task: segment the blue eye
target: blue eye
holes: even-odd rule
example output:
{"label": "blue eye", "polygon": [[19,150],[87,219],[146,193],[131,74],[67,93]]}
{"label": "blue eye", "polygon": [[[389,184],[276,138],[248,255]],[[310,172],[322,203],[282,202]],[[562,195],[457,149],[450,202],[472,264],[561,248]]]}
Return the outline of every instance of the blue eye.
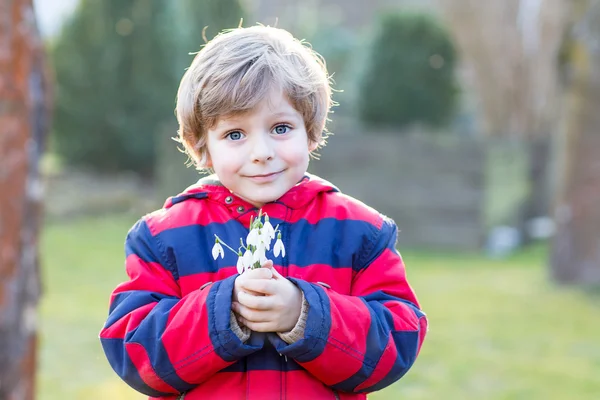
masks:
{"label": "blue eye", "polygon": [[287,133],[291,130],[291,127],[287,125],[283,124],[276,126],[273,131],[275,134],[280,135]]}
{"label": "blue eye", "polygon": [[236,141],[242,139],[243,136],[241,132],[237,131],[234,131],[227,134],[227,138],[231,140]]}

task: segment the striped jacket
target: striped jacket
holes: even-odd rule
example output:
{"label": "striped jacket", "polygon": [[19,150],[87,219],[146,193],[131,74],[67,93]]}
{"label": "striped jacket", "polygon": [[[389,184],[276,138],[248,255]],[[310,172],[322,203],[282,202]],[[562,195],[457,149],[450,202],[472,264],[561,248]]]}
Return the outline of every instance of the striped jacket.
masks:
{"label": "striped jacket", "polygon": [[215,233],[227,243],[234,245],[247,236],[250,219],[259,210],[233,194],[210,177],[201,180],[180,195],[167,200],[165,207],[144,217],[131,228],[126,238],[126,270],[130,280],[119,285],[112,294],[108,319],[100,333],[100,340],[112,368],[130,386],[152,398],[169,399],[366,399],[366,393],[381,389],[400,379],[415,361],[427,329],[427,321],[406,278],[403,262],[395,248],[397,229],[392,221],[358,201],[340,193],[332,184],[308,174],[304,179],[278,200],[263,206],[273,225],[279,224],[287,257],[272,258],[276,269],[300,288],[309,306],[303,338],[291,344],[285,342],[276,334],[253,333],[245,343],[233,332],[230,320],[231,296],[236,273],[237,256],[230,251],[215,261],[211,254]]}

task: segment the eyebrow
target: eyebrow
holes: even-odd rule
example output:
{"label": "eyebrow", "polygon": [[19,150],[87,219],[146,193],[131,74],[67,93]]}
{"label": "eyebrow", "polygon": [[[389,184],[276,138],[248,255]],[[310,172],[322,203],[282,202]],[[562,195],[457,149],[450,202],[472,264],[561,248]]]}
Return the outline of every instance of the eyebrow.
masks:
{"label": "eyebrow", "polygon": [[[238,115],[220,119],[215,127],[227,128],[229,124],[230,125],[238,125],[244,118],[243,114]],[[298,111],[297,114],[292,111],[286,111],[282,111],[271,114],[272,119],[287,118],[293,119],[296,118],[302,118]]]}

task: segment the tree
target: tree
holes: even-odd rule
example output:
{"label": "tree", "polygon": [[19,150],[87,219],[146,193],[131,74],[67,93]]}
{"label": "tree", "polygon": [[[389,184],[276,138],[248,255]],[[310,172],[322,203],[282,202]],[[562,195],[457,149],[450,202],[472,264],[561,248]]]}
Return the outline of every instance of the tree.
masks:
{"label": "tree", "polygon": [[41,188],[39,172],[39,163],[49,122],[47,82],[41,41],[35,24],[32,0],[0,0],[0,124],[2,131],[0,138],[0,399],[13,400],[29,400],[34,398],[37,345],[37,307],[40,291],[38,256],[37,246],[41,211]]}
{"label": "tree", "polygon": [[72,18],[65,26],[52,48],[52,57],[57,79],[56,115],[54,127],[57,149],[69,164],[106,172],[130,170],[146,176],[155,176],[157,138],[175,124],[174,108],[178,82],[192,59],[188,53],[198,51],[203,42],[202,31],[207,24],[211,32],[238,25],[241,14],[238,0],[205,1],[189,0],[166,1],[162,0],[82,0]]}
{"label": "tree", "polygon": [[67,22],[52,48],[52,59],[56,74],[56,112],[54,128],[57,150],[69,164],[107,172],[130,170],[147,176],[152,175],[155,159],[155,137],[167,121],[174,119],[175,96],[177,84],[173,62],[177,53],[173,45],[172,33],[177,28],[170,18],[170,3],[162,0],[82,0],[71,19]]}
{"label": "tree", "polygon": [[414,123],[423,123],[434,126],[440,126],[448,122],[454,111],[458,92],[455,79],[455,51],[449,35],[434,17],[424,14],[395,13],[384,15],[381,20],[379,33],[374,41],[369,59],[369,64],[361,83],[359,108],[361,119],[371,126],[404,128]]}
{"label": "tree", "polygon": [[530,193],[523,208],[522,221],[549,214],[549,198],[551,193],[548,171],[550,152],[549,139],[556,131],[560,94],[558,60],[565,29],[568,2],[561,0],[514,0],[492,1],[468,0],[438,0],[455,38],[464,63],[472,73],[474,89],[480,105],[483,117],[483,129],[488,136],[499,136],[524,139],[529,152],[528,180]]}
{"label": "tree", "polygon": [[600,3],[592,0],[577,0],[574,4],[574,27],[569,47],[569,64],[571,68],[569,83],[565,143],[563,150],[560,192],[556,203],[555,216],[557,231],[553,239],[551,251],[551,266],[552,276],[560,282],[590,285],[600,285],[600,120],[598,112],[600,108],[600,47],[597,42],[600,35]]}

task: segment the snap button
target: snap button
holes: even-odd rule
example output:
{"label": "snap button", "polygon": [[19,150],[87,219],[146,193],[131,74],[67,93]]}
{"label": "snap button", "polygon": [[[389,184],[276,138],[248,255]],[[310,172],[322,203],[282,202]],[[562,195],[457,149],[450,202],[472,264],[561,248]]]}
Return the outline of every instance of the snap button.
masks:
{"label": "snap button", "polygon": [[225,199],[225,203],[227,204],[231,204],[233,201],[233,197],[231,196],[227,196]]}
{"label": "snap button", "polygon": [[331,288],[329,284],[322,282],[317,282],[317,284],[318,284],[329,289]]}
{"label": "snap button", "polygon": [[212,281],[210,282],[208,282],[204,284],[200,287],[200,290],[202,290],[208,286],[209,285],[213,283]]}
{"label": "snap button", "polygon": [[242,206],[238,206],[237,209],[238,213],[243,213],[245,210],[246,209]]}

